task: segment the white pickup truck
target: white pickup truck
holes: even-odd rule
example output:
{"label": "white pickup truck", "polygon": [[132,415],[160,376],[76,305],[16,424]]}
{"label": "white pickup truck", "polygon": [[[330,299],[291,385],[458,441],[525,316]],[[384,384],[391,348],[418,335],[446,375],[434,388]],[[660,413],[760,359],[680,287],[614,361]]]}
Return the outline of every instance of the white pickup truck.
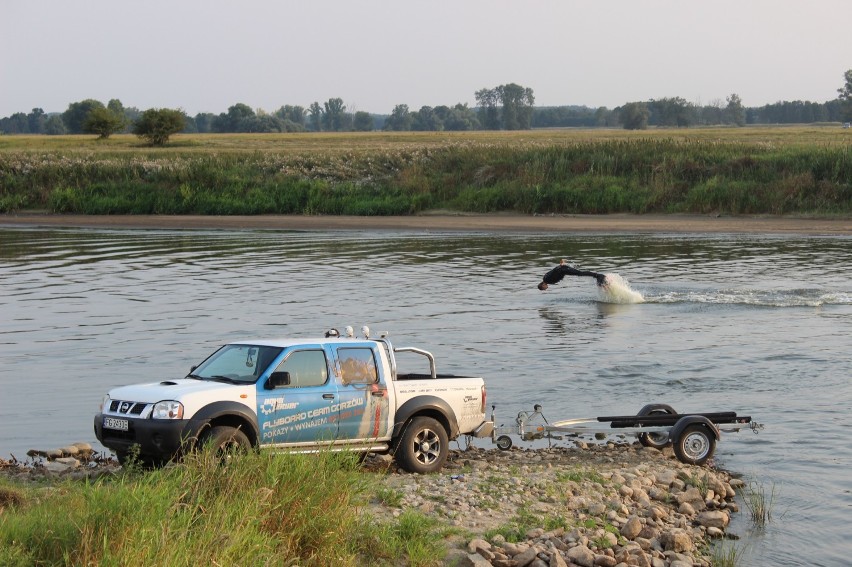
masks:
{"label": "white pickup truck", "polygon": [[[95,437],[124,463],[134,454],[143,465],[155,466],[180,457],[185,452],[210,442],[221,450],[257,448],[280,450],[313,451],[326,447],[364,452],[392,453],[400,466],[411,472],[426,473],[439,470],[446,460],[449,441],[463,435],[482,437],[491,436],[494,423],[485,419],[486,389],[482,378],[437,374],[433,355],[419,348],[394,348],[385,335],[371,340],[368,327],[362,327],[363,337],[357,339],[349,326],[342,335],[333,328],[323,338],[303,339],[247,340],[224,345],[182,378],[114,388],[106,395],[94,420]],[[429,363],[428,373],[403,373],[397,370],[398,353],[413,353]]]}

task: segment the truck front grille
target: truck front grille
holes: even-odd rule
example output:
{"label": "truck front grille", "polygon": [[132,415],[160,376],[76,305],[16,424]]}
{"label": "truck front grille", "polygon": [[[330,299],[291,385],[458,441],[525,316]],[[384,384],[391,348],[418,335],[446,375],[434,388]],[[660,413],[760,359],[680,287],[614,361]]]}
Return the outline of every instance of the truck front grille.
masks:
{"label": "truck front grille", "polygon": [[148,404],[139,402],[115,400],[111,400],[109,407],[109,411],[112,413],[116,413],[122,415],[136,416],[141,415]]}

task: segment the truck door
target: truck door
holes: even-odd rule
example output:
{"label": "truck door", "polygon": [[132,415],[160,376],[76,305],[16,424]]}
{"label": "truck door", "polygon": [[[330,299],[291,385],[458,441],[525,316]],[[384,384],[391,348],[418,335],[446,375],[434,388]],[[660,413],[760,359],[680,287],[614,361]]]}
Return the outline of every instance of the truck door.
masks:
{"label": "truck door", "polygon": [[[329,379],[329,368],[325,351],[318,347],[293,348],[287,351],[277,365],[272,365],[263,378],[258,382],[257,411],[262,444],[285,444],[311,442],[334,439],[337,434],[336,390],[338,385]],[[267,389],[273,382],[275,387]]]}
{"label": "truck door", "polygon": [[375,351],[375,345],[367,344],[361,346],[341,346],[336,348],[336,355],[338,366],[339,420],[338,439],[355,440],[386,438],[388,434],[388,425],[389,397],[387,387],[387,378],[384,374],[382,365],[378,363],[378,355]]}

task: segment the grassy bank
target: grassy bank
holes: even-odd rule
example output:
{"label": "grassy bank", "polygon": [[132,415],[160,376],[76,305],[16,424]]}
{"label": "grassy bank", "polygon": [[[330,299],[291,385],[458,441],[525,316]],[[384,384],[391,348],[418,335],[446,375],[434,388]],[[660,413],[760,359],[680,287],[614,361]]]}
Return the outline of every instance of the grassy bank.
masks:
{"label": "grassy bank", "polygon": [[0,137],[0,212],[33,209],[89,214],[247,214],[408,215],[431,209],[471,212],[511,212],[524,214],[695,213],[848,216],[852,211],[852,136],[843,128],[815,127],[670,130],[631,132],[610,130],[448,133],[287,134],[277,135],[202,135],[177,137],[171,146],[160,149],[143,148],[133,136],[116,136],[103,142],[80,136]]}
{"label": "grassy bank", "polygon": [[5,566],[74,565],[398,565],[401,557],[410,565],[434,565],[446,551],[435,523],[415,513],[406,512],[390,523],[381,523],[358,510],[377,490],[378,475],[359,472],[354,455],[328,453],[321,455],[291,455],[285,458],[267,454],[252,454],[225,468],[206,454],[188,459],[185,465],[144,473],[132,470],[88,484],[73,482],[41,487],[0,482],[0,564]]}

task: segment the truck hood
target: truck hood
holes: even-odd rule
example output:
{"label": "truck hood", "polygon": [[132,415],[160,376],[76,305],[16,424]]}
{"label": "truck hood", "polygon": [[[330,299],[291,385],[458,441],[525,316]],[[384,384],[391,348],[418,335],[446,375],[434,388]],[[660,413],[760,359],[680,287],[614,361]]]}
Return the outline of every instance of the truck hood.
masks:
{"label": "truck hood", "polygon": [[184,402],[190,397],[201,395],[205,398],[225,400],[239,400],[241,394],[248,394],[254,399],[255,389],[255,384],[237,385],[218,382],[183,378],[158,382],[129,385],[115,388],[109,391],[110,399],[117,400],[148,403],[154,403],[165,400],[174,400]]}

